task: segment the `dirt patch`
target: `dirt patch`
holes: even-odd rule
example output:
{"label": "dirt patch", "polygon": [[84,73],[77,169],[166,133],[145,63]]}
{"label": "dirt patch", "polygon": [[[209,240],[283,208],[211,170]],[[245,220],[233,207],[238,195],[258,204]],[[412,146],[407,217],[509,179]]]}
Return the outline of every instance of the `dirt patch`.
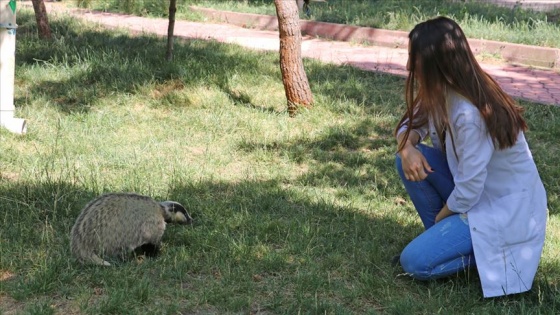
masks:
{"label": "dirt patch", "polygon": [[0,295],[0,313],[4,315],[10,315],[15,314],[23,310],[25,306],[24,305],[23,303],[19,302],[12,298],[8,296],[4,295]]}
{"label": "dirt patch", "polygon": [[0,295],[0,314],[4,315],[8,315],[21,314],[25,309],[30,307],[36,304],[41,304],[41,302],[48,302],[48,307],[54,311],[54,314],[61,315],[77,315],[82,314],[79,307],[76,302],[65,297],[58,297],[52,299],[45,297],[23,301],[18,301],[6,295]]}
{"label": "dirt patch", "polygon": [[10,172],[0,172],[0,179],[6,180],[9,181],[17,181],[20,177],[18,173]]}
{"label": "dirt patch", "polygon": [[179,91],[185,88],[185,85],[183,81],[176,79],[175,80],[171,80],[164,83],[158,84],[155,86],[153,91],[152,92],[152,97],[157,98],[155,99],[160,99],[175,91]]}
{"label": "dirt patch", "polygon": [[9,280],[15,277],[15,274],[9,271],[5,270],[0,270],[0,282]]}

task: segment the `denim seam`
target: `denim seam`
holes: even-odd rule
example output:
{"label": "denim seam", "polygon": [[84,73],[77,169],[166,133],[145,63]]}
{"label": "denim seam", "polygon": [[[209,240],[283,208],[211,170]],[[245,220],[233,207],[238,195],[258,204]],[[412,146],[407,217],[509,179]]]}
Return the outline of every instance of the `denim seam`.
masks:
{"label": "denim seam", "polygon": [[[434,213],[430,213],[435,209],[435,204],[433,200],[433,198],[430,198],[430,194],[426,191],[426,189],[425,185],[432,185],[425,180],[424,181],[419,183],[419,186],[421,190],[425,197],[425,200],[427,200],[430,211],[429,215],[431,216]],[[433,221],[431,223],[435,223],[435,216],[432,216],[434,217],[429,219]],[[430,227],[434,225],[435,224],[432,224]],[[428,228],[427,226],[426,229]]]}

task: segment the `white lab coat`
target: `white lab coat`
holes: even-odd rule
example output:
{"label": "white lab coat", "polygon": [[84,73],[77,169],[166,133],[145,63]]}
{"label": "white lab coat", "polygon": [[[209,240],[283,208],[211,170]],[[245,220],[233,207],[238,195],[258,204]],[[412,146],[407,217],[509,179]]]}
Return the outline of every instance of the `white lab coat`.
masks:
{"label": "white lab coat", "polygon": [[[490,297],[523,292],[530,289],[538,267],[544,243],[547,215],[547,204],[546,193],[523,133],[519,134],[516,144],[512,147],[504,150],[495,148],[477,108],[469,101],[457,93],[450,93],[448,100],[451,133],[446,138],[446,153],[450,169],[456,185],[447,202],[449,208],[454,212],[467,213],[470,226],[475,258],[484,296]],[[454,140],[456,155],[453,148],[452,136]]]}
{"label": "white lab coat", "polygon": [[[524,292],[530,290],[538,267],[544,243],[547,215],[547,204],[546,193],[522,131],[519,135],[516,144],[510,148],[501,151],[495,147],[477,108],[469,100],[452,91],[447,97],[451,132],[447,132],[446,140],[446,153],[449,166],[456,186],[447,200],[447,205],[452,212],[467,213],[471,234],[477,268],[479,274],[484,297],[491,297]],[[427,136],[428,128],[416,130],[422,136]],[[432,135],[434,128],[429,128]]]}

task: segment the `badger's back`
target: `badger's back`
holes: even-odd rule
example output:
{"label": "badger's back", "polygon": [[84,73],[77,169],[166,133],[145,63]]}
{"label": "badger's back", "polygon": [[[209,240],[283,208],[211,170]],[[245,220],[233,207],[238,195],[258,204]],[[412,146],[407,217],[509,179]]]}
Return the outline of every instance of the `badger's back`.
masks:
{"label": "badger's back", "polygon": [[71,232],[71,251],[82,262],[92,262],[98,264],[109,265],[103,260],[103,256],[121,256],[127,252],[146,243],[158,244],[164,231],[165,225],[160,204],[149,197],[131,193],[114,193],[103,195],[93,200],[86,205],[75,222]]}

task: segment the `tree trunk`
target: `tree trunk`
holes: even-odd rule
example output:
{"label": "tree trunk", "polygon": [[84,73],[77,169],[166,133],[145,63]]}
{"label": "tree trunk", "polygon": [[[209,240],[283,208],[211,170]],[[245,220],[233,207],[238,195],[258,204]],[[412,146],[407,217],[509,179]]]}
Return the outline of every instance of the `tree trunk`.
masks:
{"label": "tree trunk", "polygon": [[168,35],[167,42],[167,47],[166,58],[169,62],[173,59],[173,55],[174,35],[175,15],[177,10],[177,0],[170,0],[169,11]]}
{"label": "tree trunk", "polygon": [[48,21],[46,9],[45,5],[43,0],[32,0],[32,2],[35,14],[37,24],[38,28],[38,34],[39,38],[44,39],[52,39],[51,30]]}
{"label": "tree trunk", "polygon": [[300,106],[307,107],[311,107],[313,102],[313,97],[303,65],[301,53],[301,47],[302,37],[299,22],[299,16],[298,7],[296,1],[274,0],[276,8],[279,26],[280,46],[280,64],[283,82],[288,104],[288,114],[293,117]]}

